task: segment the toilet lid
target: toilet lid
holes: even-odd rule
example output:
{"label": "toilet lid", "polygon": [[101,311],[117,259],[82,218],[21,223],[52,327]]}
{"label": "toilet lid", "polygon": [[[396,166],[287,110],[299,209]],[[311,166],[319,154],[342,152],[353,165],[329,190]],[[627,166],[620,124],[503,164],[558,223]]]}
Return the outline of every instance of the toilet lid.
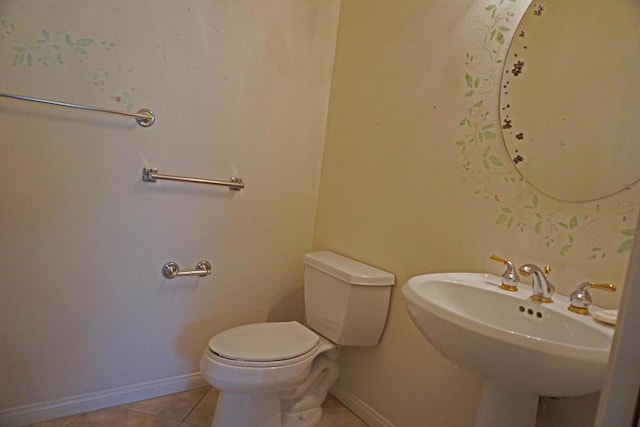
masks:
{"label": "toilet lid", "polygon": [[261,362],[291,359],[303,355],[318,346],[319,336],[296,321],[290,322],[273,322],[244,325],[226,330],[214,336],[209,342],[209,349],[216,354],[227,359]]}

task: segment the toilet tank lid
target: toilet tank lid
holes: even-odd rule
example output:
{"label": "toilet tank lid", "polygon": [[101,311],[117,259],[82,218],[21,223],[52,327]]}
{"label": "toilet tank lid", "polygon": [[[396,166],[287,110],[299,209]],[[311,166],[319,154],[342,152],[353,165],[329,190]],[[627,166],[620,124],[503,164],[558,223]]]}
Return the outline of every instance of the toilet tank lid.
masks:
{"label": "toilet tank lid", "polygon": [[389,286],[395,284],[395,277],[393,274],[329,251],[319,251],[306,254],[304,257],[305,264],[348,283],[356,285],[375,286]]}

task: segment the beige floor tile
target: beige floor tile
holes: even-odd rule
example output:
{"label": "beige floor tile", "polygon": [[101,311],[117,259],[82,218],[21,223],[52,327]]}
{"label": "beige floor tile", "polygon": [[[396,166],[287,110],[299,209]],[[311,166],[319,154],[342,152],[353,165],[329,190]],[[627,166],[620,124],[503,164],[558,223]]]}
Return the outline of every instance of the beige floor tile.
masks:
{"label": "beige floor tile", "polygon": [[318,427],[331,427],[335,426],[350,427],[365,427],[368,425],[365,423],[348,409],[339,401],[329,394],[322,405],[323,411],[323,417]]}
{"label": "beige floor tile", "polygon": [[321,420],[317,427],[366,427],[368,425],[350,411],[338,403],[338,406],[323,407],[323,415]]}
{"label": "beige floor tile", "polygon": [[343,407],[343,406],[339,401],[329,394],[327,394],[326,398],[322,405],[323,408],[339,407]]}
{"label": "beige floor tile", "polygon": [[78,416],[70,416],[68,417],[60,418],[45,422],[34,424],[28,427],[66,427]]}
{"label": "beige floor tile", "polygon": [[211,388],[184,421],[185,423],[203,427],[209,427],[211,424],[217,400],[219,393],[217,389]]}
{"label": "beige floor tile", "polygon": [[[202,388],[121,406],[58,419],[34,425],[30,427],[209,427],[212,421],[219,392],[212,388]],[[335,398],[329,395],[323,404],[323,417],[318,427],[368,427],[365,423],[346,408]]]}
{"label": "beige floor tile", "polygon": [[178,427],[180,422],[165,419],[120,407],[110,408],[91,412],[80,415],[73,420],[68,426],[71,427]]}
{"label": "beige floor tile", "polygon": [[195,407],[205,395],[209,391],[210,387],[196,389],[137,402],[121,406],[123,408],[145,413],[172,420],[179,421],[183,421],[186,417]]}

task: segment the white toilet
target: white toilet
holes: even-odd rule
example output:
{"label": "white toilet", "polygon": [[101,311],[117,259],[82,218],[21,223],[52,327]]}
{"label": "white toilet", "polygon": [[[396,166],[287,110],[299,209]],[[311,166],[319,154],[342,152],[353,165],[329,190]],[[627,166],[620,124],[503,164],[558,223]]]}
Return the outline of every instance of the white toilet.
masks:
{"label": "white toilet", "polygon": [[212,427],[308,427],[317,425],[322,417],[321,406],[328,390],[338,377],[338,346],[374,346],[378,344],[386,322],[392,285],[395,281],[394,275],[331,252],[323,251],[304,255],[305,270],[304,279],[306,317],[310,329],[295,321],[251,324],[237,327],[221,332],[213,337],[203,355],[200,365],[201,373],[207,382],[220,390]]}

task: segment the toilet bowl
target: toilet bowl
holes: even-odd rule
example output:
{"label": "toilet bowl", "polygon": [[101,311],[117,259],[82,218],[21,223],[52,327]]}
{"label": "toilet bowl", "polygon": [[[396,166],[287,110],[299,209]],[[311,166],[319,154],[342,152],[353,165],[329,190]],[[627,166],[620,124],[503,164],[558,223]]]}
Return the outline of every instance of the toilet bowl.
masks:
{"label": "toilet bowl", "polygon": [[201,374],[206,381],[220,391],[211,427],[311,427],[318,424],[322,416],[321,406],[329,389],[337,379],[339,371],[338,362],[339,346],[374,346],[378,343],[386,322],[391,286],[396,281],[393,275],[334,253],[323,251],[305,255],[305,305],[310,328],[295,321],[258,323],[240,326],[226,330],[211,338],[200,362]]}
{"label": "toilet bowl", "polygon": [[221,390],[212,426],[272,426],[303,427],[316,425],[321,417],[321,405],[329,388],[338,376],[338,350],[336,345],[321,337],[296,321],[251,324],[230,329],[212,338],[200,364],[203,377],[209,384]]}

